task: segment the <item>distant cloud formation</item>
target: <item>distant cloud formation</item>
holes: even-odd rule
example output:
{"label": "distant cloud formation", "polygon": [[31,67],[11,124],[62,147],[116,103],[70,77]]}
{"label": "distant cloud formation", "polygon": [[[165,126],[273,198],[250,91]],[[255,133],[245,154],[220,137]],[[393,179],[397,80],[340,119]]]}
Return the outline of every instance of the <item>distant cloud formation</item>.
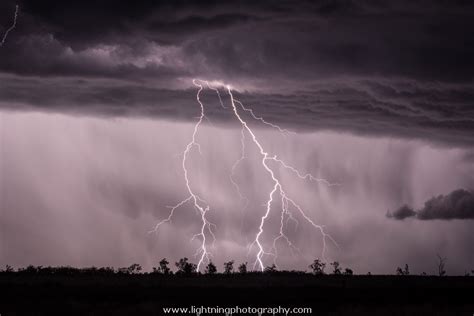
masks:
{"label": "distant cloud formation", "polygon": [[388,212],[387,217],[399,220],[413,217],[422,220],[431,220],[438,219],[442,220],[461,219],[474,219],[474,192],[463,189],[458,189],[446,195],[440,195],[432,198],[427,201],[422,209],[415,211],[410,207],[406,205],[403,206],[393,212]]}
{"label": "distant cloud formation", "polygon": [[[471,108],[474,97],[474,48],[471,34],[465,30],[474,29],[474,4],[466,2],[336,0],[332,1],[238,1],[151,1],[139,2],[93,1],[23,0],[19,2],[21,10],[21,21],[9,39],[9,46],[2,49],[0,61],[0,109],[32,110],[84,114],[94,116],[138,116],[190,121],[196,116],[196,107],[190,101],[193,78],[215,80],[231,85],[239,91],[239,98],[253,107],[256,112],[289,129],[309,131],[330,130],[369,135],[423,139],[449,146],[474,146],[474,113]],[[0,5],[0,21],[10,21],[16,0],[4,0]]]}
{"label": "distant cloud formation", "polygon": [[416,216],[417,214],[412,208],[406,205],[403,205],[403,206],[391,213],[392,212],[387,212],[387,217],[396,219],[397,220],[403,220],[403,219]]}

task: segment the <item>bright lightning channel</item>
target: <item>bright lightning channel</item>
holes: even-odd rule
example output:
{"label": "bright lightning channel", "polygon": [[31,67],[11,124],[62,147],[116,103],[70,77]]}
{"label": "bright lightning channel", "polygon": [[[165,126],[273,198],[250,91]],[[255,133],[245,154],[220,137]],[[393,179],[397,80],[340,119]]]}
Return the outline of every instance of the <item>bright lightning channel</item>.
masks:
{"label": "bright lightning channel", "polygon": [[196,97],[197,102],[200,106],[200,115],[198,121],[194,127],[191,141],[187,145],[183,153],[182,165],[187,191],[189,195],[188,197],[172,207],[168,217],[157,224],[153,230],[153,231],[157,231],[160,226],[165,223],[170,222],[175,210],[188,202],[192,202],[195,209],[199,212],[202,223],[200,232],[194,235],[191,239],[192,241],[200,237],[201,241],[201,245],[197,250],[196,255],[199,256],[199,261],[197,267],[198,272],[205,261],[209,263],[211,254],[208,250],[207,246],[206,229],[213,239],[213,243],[215,240],[215,236],[212,228],[216,226],[207,220],[206,215],[210,208],[206,201],[196,194],[191,187],[188,171],[186,164],[189,154],[195,146],[201,154],[200,144],[196,142],[196,138],[199,128],[202,123],[205,116],[204,106],[200,99],[200,95],[204,87],[199,83],[204,81],[193,80],[193,84],[199,88]]}
{"label": "bright lightning channel", "polygon": [[[314,181],[328,186],[339,185],[314,176],[310,173],[304,174],[294,167],[286,163],[275,155],[270,155],[264,148],[251,128],[241,115],[236,104],[245,112],[249,113],[253,119],[260,122],[285,134],[292,132],[273,124],[254,114],[253,110],[244,106],[242,102],[234,98],[230,85],[225,87],[230,98],[232,112],[241,125],[241,157],[233,164],[229,178],[236,190],[240,200],[244,201],[243,213],[249,202],[234,179],[237,166],[246,158],[245,151],[245,134],[249,135],[252,142],[258,149],[261,156],[261,165],[271,178],[273,185],[268,197],[264,214],[261,218],[257,233],[249,248],[249,253],[255,245],[258,250],[254,264],[253,269],[257,268],[263,272],[265,268],[264,264],[265,256],[272,257],[275,264],[278,256],[277,243],[280,239],[285,241],[293,252],[300,252],[284,232],[284,227],[290,220],[294,222],[297,228],[299,223],[292,212],[297,212],[314,228],[321,233],[323,242],[322,257],[326,261],[327,240],[331,241],[335,246],[339,247],[336,241],[324,230],[324,226],[315,223],[303,210],[299,204],[289,197],[282,184],[269,163],[273,162],[295,174],[299,179]],[[194,79],[193,83],[198,89],[196,98],[201,110],[198,121],[194,127],[191,141],[187,145],[183,153],[182,166],[188,197],[170,208],[170,212],[168,217],[156,224],[152,232],[156,232],[162,224],[171,222],[175,210],[190,202],[201,216],[201,230],[190,239],[193,240],[197,238],[201,239],[201,245],[197,250],[196,255],[200,258],[196,269],[199,271],[204,262],[209,262],[212,255],[207,248],[206,232],[212,237],[212,244],[216,239],[213,229],[215,225],[208,220],[206,215],[210,208],[207,202],[196,194],[191,186],[186,163],[191,150],[195,147],[201,152],[200,146],[195,139],[205,117],[205,107],[199,97],[203,89],[202,82],[210,89],[215,91],[219,99],[221,107],[226,109],[223,102],[218,88],[212,87],[208,81]],[[274,238],[271,250],[266,250],[261,239],[265,232],[264,226],[271,213],[275,195],[279,195],[281,202],[280,227],[279,234]]]}
{"label": "bright lightning channel", "polygon": [[17,5],[16,4],[15,9],[14,18],[13,23],[6,31],[3,36],[0,42],[0,47],[4,47],[3,46],[5,43],[10,32],[16,27],[19,10],[19,6]]}
{"label": "bright lightning channel", "polygon": [[[287,194],[280,181],[276,176],[274,171],[268,164],[269,161],[273,161],[294,172],[302,179],[308,178],[314,180],[330,184],[327,180],[319,179],[308,174],[304,176],[295,168],[290,166],[275,156],[271,156],[266,152],[254,133],[245,120],[240,115],[235,104],[238,103],[245,111],[246,109],[241,102],[234,99],[231,88],[227,86],[227,90],[231,100],[231,104],[235,116],[251,137],[252,141],[258,148],[262,158],[261,163],[263,167],[270,176],[274,184],[272,190],[270,191],[266,205],[266,210],[260,221],[259,230],[252,244],[257,245],[258,251],[254,267],[258,266],[262,272],[265,267],[263,261],[263,256],[268,255],[275,257],[278,255],[274,252],[266,252],[262,244],[261,239],[264,232],[264,225],[270,214],[275,193],[280,195],[282,202],[282,213],[288,214],[289,210],[289,205],[291,205],[301,214],[303,218],[315,228],[320,231],[323,237],[323,245],[322,256],[325,260],[326,246],[326,240],[328,239],[338,246],[336,242],[330,235],[326,233],[323,226],[317,224],[309,218],[299,205],[292,199]],[[276,240],[279,238],[284,238],[291,248],[295,248],[283,231],[283,229],[280,229],[280,235],[274,241],[274,248],[276,248]],[[261,122],[276,128],[281,131],[285,131],[278,126],[267,122],[261,118]],[[260,120],[258,117],[254,116],[252,111],[252,117]]]}

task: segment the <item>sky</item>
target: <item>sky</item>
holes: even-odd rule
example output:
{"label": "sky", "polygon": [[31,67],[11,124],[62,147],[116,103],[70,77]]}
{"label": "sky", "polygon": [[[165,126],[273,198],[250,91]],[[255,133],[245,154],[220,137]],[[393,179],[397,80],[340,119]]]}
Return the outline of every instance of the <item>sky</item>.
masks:
{"label": "sky", "polygon": [[[282,213],[281,199],[276,195],[260,238],[264,250],[278,253],[261,257],[265,266],[275,263],[281,269],[306,269],[315,257],[338,262],[358,273],[394,273],[397,267],[408,263],[413,273],[436,273],[438,256],[447,257],[447,274],[463,274],[474,269],[474,107],[474,19],[474,5],[468,1],[170,1],[22,1],[3,0],[0,4],[0,35],[7,34],[0,50],[0,265],[126,266],[136,262],[151,270],[163,256],[173,262],[185,256],[198,263],[202,237],[192,238],[202,227],[201,215],[189,202],[175,210],[174,217],[150,234],[157,223],[168,217],[171,207],[188,197],[182,159],[199,119],[201,100],[206,117],[194,135],[199,147],[193,145],[184,162],[191,188],[210,206],[206,214],[216,238],[206,231],[206,246],[219,269],[226,260],[255,264],[259,249],[254,243],[274,182],[262,162],[261,153],[247,130],[244,138],[245,158],[235,165],[242,155],[241,125],[233,112],[231,94],[271,127],[236,105],[265,151],[305,174],[310,174],[336,185],[304,179],[275,161],[267,161],[285,191],[307,216],[335,240],[325,239],[294,206]],[[278,237],[283,213],[283,235],[272,250],[274,238]],[[14,25],[15,4],[20,9]]]}

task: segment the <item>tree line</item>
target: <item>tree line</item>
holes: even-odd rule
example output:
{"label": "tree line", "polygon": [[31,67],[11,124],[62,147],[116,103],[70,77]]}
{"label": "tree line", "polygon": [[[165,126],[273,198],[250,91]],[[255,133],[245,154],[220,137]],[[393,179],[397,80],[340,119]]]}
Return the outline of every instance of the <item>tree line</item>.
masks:
{"label": "tree line", "polygon": [[[196,275],[200,274],[211,275],[221,274],[225,275],[238,274],[257,273],[274,274],[279,273],[308,274],[308,271],[279,271],[275,264],[266,267],[263,272],[249,271],[247,262],[239,264],[235,270],[235,260],[224,262],[222,272],[219,272],[216,265],[211,260],[205,267],[204,272],[197,271],[197,265],[189,261],[185,256],[174,263],[176,269],[174,272],[170,267],[170,262],[165,258],[159,261],[158,266],[153,268],[152,272],[144,272],[140,264],[135,263],[127,267],[116,268],[110,267],[98,267],[77,268],[68,266],[52,267],[36,266],[30,265],[25,268],[20,268],[16,270],[12,267],[8,265],[4,269],[0,271],[1,274],[7,274],[11,273],[24,274],[59,275],[128,275],[149,274],[172,275]],[[330,272],[325,271],[327,264],[319,259],[315,259],[309,266],[309,274],[320,276],[323,275],[340,275],[351,276],[355,273],[349,267],[343,268],[338,261],[330,262]],[[437,275],[442,276],[446,276],[446,271],[445,267],[446,259],[438,256],[439,261]],[[397,276],[409,276],[410,272],[408,264],[403,268],[397,267],[395,271]],[[467,272],[464,275],[468,276],[471,274]],[[424,272],[420,275],[427,276]],[[474,269],[470,272],[474,275]],[[368,275],[372,275],[369,271]]]}
{"label": "tree line", "polygon": [[[236,268],[234,267],[235,261],[233,260],[224,263],[222,272],[219,272],[217,267],[211,260],[205,267],[204,272],[197,271],[197,265],[189,261],[188,257],[184,257],[174,263],[175,271],[171,269],[169,261],[165,258],[160,260],[157,267],[153,267],[151,272],[144,272],[140,264],[135,263],[127,267],[116,268],[110,267],[94,267],[78,268],[67,266],[52,267],[36,266],[30,265],[24,268],[15,269],[8,264],[5,269],[0,270],[0,273],[6,274],[10,273],[27,274],[58,275],[111,275],[115,274],[122,275],[151,274],[174,275],[192,275],[201,274],[210,275],[221,274],[228,275],[232,274],[263,273],[267,274],[278,273],[290,273],[303,274],[307,271],[279,271],[275,264],[266,267],[263,272],[259,271],[249,271],[247,262],[239,264]],[[326,264],[317,258],[309,267],[312,274],[319,275],[325,274],[325,268]],[[344,271],[336,261],[329,264],[333,267],[332,274],[337,275],[352,275],[353,271],[347,267]]]}

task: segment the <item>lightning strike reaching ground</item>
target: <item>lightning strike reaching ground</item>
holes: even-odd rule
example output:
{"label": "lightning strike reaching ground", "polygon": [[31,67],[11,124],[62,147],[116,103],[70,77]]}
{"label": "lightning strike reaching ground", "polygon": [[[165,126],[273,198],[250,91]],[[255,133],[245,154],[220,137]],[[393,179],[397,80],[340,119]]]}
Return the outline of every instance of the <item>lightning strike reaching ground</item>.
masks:
{"label": "lightning strike reaching ground", "polygon": [[[269,174],[274,184],[267,201],[266,206],[266,210],[264,214],[261,218],[259,230],[252,245],[257,245],[258,251],[256,260],[254,264],[254,268],[258,265],[261,271],[265,269],[263,261],[266,254],[276,258],[276,241],[280,238],[284,238],[292,249],[296,249],[288,238],[284,233],[282,227],[280,227],[280,235],[274,239],[274,252],[265,251],[261,241],[262,234],[264,233],[264,225],[270,214],[275,193],[278,192],[282,201],[282,217],[289,212],[288,204],[292,204],[308,223],[320,231],[323,237],[323,246],[322,255],[325,259],[326,247],[326,239],[331,240],[337,247],[337,244],[333,238],[324,231],[324,227],[315,223],[309,218],[298,204],[292,199],[288,197],[280,181],[276,176],[274,171],[268,164],[269,161],[274,161],[280,164],[284,167],[296,173],[302,179],[308,178],[312,180],[320,181],[330,185],[330,183],[326,180],[319,179],[308,174],[303,176],[297,169],[286,164],[275,156],[271,156],[266,152],[254,133],[245,120],[240,115],[235,104],[238,103],[242,109],[251,113],[252,117],[282,132],[287,131],[282,129],[278,126],[267,122],[261,118],[254,115],[253,111],[244,107],[240,101],[234,99],[231,89],[227,86],[227,90],[230,97],[233,111],[236,117],[251,137],[252,141],[257,147],[262,157],[261,163],[263,167]],[[280,222],[283,224],[283,220]]]}
{"label": "lightning strike reaching ground", "polygon": [[9,34],[16,26],[19,11],[19,7],[20,6],[16,5],[15,10],[13,23],[5,32],[0,42],[0,47],[3,47]]}
{"label": "lightning strike reaching ground", "polygon": [[153,231],[157,231],[160,226],[166,222],[170,222],[175,210],[188,202],[192,202],[194,207],[199,213],[202,221],[201,230],[190,239],[192,241],[200,237],[201,241],[201,245],[196,252],[196,256],[199,256],[199,260],[197,268],[198,272],[204,261],[210,262],[211,253],[208,251],[207,246],[206,229],[215,242],[215,236],[212,229],[215,225],[207,220],[206,215],[210,208],[206,201],[197,195],[193,190],[191,186],[186,163],[189,155],[193,147],[197,147],[199,152],[201,153],[200,145],[196,140],[196,136],[205,116],[204,106],[200,99],[200,94],[203,89],[203,85],[199,84],[197,80],[193,80],[193,84],[199,88],[197,93],[196,98],[201,110],[199,119],[194,128],[191,141],[187,145],[183,153],[182,166],[186,186],[189,196],[171,208],[171,211],[169,217],[158,223],[155,227]]}
{"label": "lightning strike reaching ground", "polygon": [[[273,124],[254,114],[253,110],[244,106],[242,102],[234,98],[231,87],[225,86],[231,102],[231,111],[242,127],[241,132],[241,157],[233,164],[229,178],[235,188],[240,200],[245,202],[241,213],[247,208],[249,201],[243,194],[238,184],[234,178],[237,167],[246,157],[245,138],[247,133],[250,137],[251,141],[257,148],[261,156],[260,163],[271,179],[273,184],[268,196],[264,213],[260,220],[257,233],[254,240],[249,246],[249,254],[253,246],[257,248],[256,259],[253,266],[254,271],[257,267],[262,272],[265,268],[264,262],[266,256],[272,257],[275,265],[278,255],[277,244],[280,240],[284,240],[293,253],[300,251],[285,233],[285,228],[289,221],[294,221],[296,230],[299,224],[293,213],[298,213],[304,220],[321,233],[323,245],[322,250],[322,258],[326,260],[327,239],[339,248],[335,240],[324,231],[324,226],[315,223],[293,199],[289,197],[275,171],[272,166],[272,162],[281,167],[292,172],[300,179],[318,182],[330,186],[336,185],[324,179],[318,178],[309,173],[305,174],[294,167],[286,163],[275,155],[270,155],[264,148],[247,122],[242,116],[236,104],[238,104],[241,110],[250,114],[253,119],[260,122],[285,134],[293,132],[281,128],[277,125]],[[188,203],[192,203],[200,216],[201,222],[201,230],[191,238],[191,240],[200,239],[201,243],[195,255],[200,258],[197,266],[198,272],[204,262],[209,262],[212,255],[208,249],[207,235],[211,236],[213,245],[216,239],[213,229],[217,229],[215,225],[208,220],[207,214],[211,206],[193,191],[186,164],[189,154],[195,146],[201,154],[200,146],[196,139],[199,129],[205,117],[205,108],[200,98],[203,87],[202,83],[206,84],[208,88],[215,91],[218,97],[222,108],[227,109],[223,102],[218,88],[213,87],[208,81],[194,79],[193,84],[198,87],[196,98],[201,110],[198,120],[194,127],[191,141],[187,145],[183,153],[182,166],[188,197],[174,206],[168,207],[171,209],[168,217],[158,223],[152,231],[157,231],[161,225],[171,222],[175,210]],[[263,244],[262,238],[265,233],[265,224],[271,214],[276,195],[281,199],[280,226],[279,233],[273,240],[272,246],[268,251]]]}
{"label": "lightning strike reaching ground", "polygon": [[[274,237],[272,251],[273,249],[274,259],[273,263],[278,267],[276,260],[278,256],[277,243],[282,238],[287,244],[294,255],[295,251],[300,253],[300,251],[291,241],[284,232],[285,223],[286,223],[290,220],[294,220],[296,227],[295,225],[295,229],[299,223],[292,215],[288,208],[288,201],[282,197],[281,202],[282,208],[280,224],[279,235],[275,239]],[[286,215],[287,219],[285,222],[285,216]]]}

